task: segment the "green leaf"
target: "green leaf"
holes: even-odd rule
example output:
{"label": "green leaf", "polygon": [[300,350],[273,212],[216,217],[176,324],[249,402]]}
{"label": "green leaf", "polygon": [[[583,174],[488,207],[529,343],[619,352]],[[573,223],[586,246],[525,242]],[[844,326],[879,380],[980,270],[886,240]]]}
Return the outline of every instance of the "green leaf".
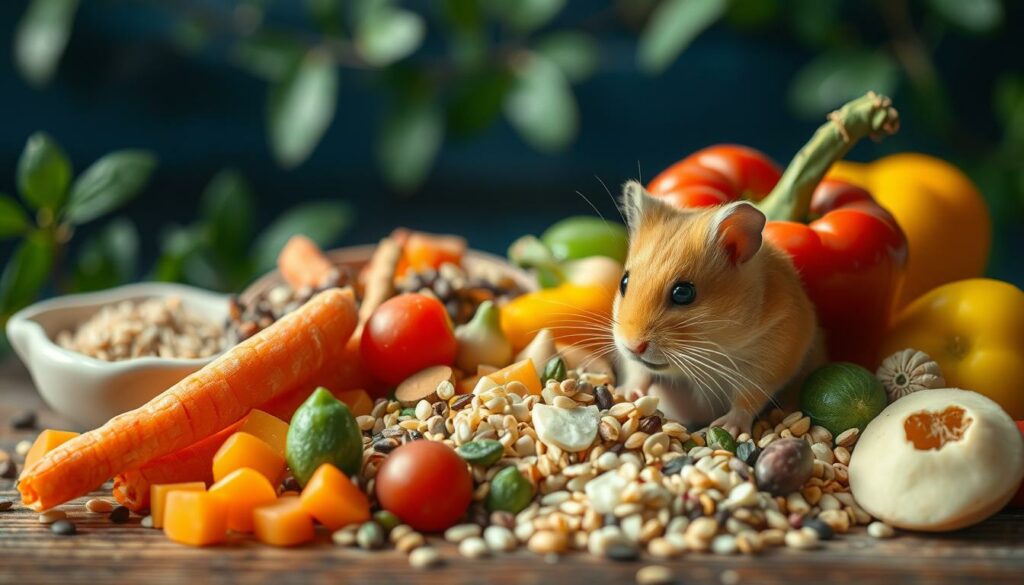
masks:
{"label": "green leaf", "polygon": [[505,112],[511,124],[527,142],[537,149],[546,152],[552,152],[566,148],[576,136],[579,124],[578,107],[570,86],[562,71],[548,59],[535,55],[527,55],[516,68],[514,86],[505,101]]}
{"label": "green leaf", "polygon": [[999,0],[928,0],[929,6],[945,20],[957,27],[968,32],[981,35],[993,32],[1003,23],[1005,16],[1003,5]]}
{"label": "green leaf", "polygon": [[1009,142],[1014,143],[1020,148],[1024,145],[1024,76],[1009,74],[1003,76],[997,80],[994,91],[994,109],[1002,126],[1005,139]]}
{"label": "green leaf", "polygon": [[243,38],[234,44],[231,51],[231,57],[233,61],[253,75],[268,81],[280,81],[296,68],[303,55],[303,47],[294,37],[284,34],[264,31],[260,31],[250,36]]}
{"label": "green leaf", "polygon": [[337,35],[342,32],[342,23],[341,0],[306,0],[306,6],[312,20],[321,32],[330,35]]}
{"label": "green leaf", "polygon": [[185,227],[171,224],[161,235],[161,253],[150,277],[153,280],[169,282],[181,282],[185,280],[185,265],[186,259],[200,248],[203,240],[202,227],[195,225]]}
{"label": "green leaf", "polygon": [[13,53],[15,64],[23,77],[32,85],[42,86],[48,83],[52,78],[69,39],[79,0],[32,0],[18,24],[15,33]]}
{"label": "green leaf", "polygon": [[550,60],[558,66],[569,80],[573,82],[580,82],[591,76],[597,68],[599,63],[599,52],[597,44],[592,37],[584,33],[568,31],[563,31],[550,34],[541,39],[536,47],[537,52]]}
{"label": "green leaf", "polygon": [[79,175],[72,186],[65,213],[67,220],[74,224],[83,224],[120,207],[134,197],[143,189],[156,165],[156,159],[150,152],[139,150],[122,150],[110,153],[100,158]]}
{"label": "green leaf", "polygon": [[25,212],[13,197],[0,193],[0,238],[6,238],[24,233],[30,226],[30,220]]}
{"label": "green leaf", "polygon": [[37,132],[30,136],[19,159],[17,173],[18,187],[23,199],[35,209],[59,210],[66,198],[72,170],[70,163],[59,145],[48,135],[42,132]]}
{"label": "green leaf", "polygon": [[427,100],[418,100],[400,104],[385,120],[381,128],[377,146],[377,157],[386,179],[395,187],[402,190],[410,190],[420,185],[431,168],[443,140],[444,125],[441,113],[435,104]]}
{"label": "green leaf", "polygon": [[450,132],[458,136],[469,137],[486,129],[500,116],[506,96],[512,86],[512,79],[506,72],[486,69],[459,78],[455,81],[451,97],[446,105],[447,115],[447,124]]}
{"label": "green leaf", "polygon": [[361,21],[355,36],[355,47],[366,62],[375,66],[385,66],[398,61],[412,54],[422,43],[426,33],[426,26],[422,17],[416,13],[384,4],[381,4],[369,11]]}
{"label": "green leaf", "polygon": [[303,234],[322,247],[327,247],[336,241],[352,223],[353,211],[348,203],[341,201],[318,201],[298,205],[281,215],[269,226],[257,236],[254,246],[254,257],[257,269],[261,271],[269,269],[274,266],[278,254],[290,237],[297,234]]}
{"label": "green leaf", "polygon": [[703,32],[715,23],[724,15],[729,4],[728,0],[663,0],[652,13],[640,37],[638,51],[638,62],[642,69],[651,74],[661,73]]}
{"label": "green leaf", "polygon": [[831,41],[842,34],[839,13],[842,8],[840,0],[790,0],[790,5],[785,17],[799,40],[812,46],[819,47],[829,45]]}
{"label": "green leaf", "polygon": [[498,11],[508,25],[521,33],[526,33],[537,29],[545,25],[561,12],[566,4],[566,0],[492,0],[490,9]]}
{"label": "green leaf", "polygon": [[80,291],[98,290],[123,284],[134,279],[138,264],[139,238],[138,232],[133,222],[126,218],[118,218],[105,225],[102,230],[84,243],[78,256],[75,274],[75,288]]}
{"label": "green leaf", "polygon": [[304,56],[281,82],[272,85],[270,94],[268,111],[270,144],[277,162],[285,168],[295,168],[310,156],[330,125],[335,115],[338,85],[338,71],[329,55],[313,49]]}
{"label": "green leaf", "polygon": [[[729,24],[745,31],[754,30],[771,24],[777,17],[780,9],[779,0],[730,0],[726,16],[726,20]],[[814,0],[819,3],[826,0]]]}
{"label": "green leaf", "polygon": [[248,183],[240,172],[234,169],[224,169],[214,176],[204,191],[200,204],[202,216],[206,223],[209,244],[217,254],[231,265],[244,261],[254,230],[254,211],[255,203]]}
{"label": "green leaf", "polygon": [[818,117],[869,91],[890,94],[899,80],[899,68],[886,53],[863,51],[827,52],[815,59],[798,72],[790,84],[789,93],[789,103],[798,114],[809,117]]}
{"label": "green leaf", "polygon": [[31,234],[22,241],[6,264],[0,277],[0,314],[8,315],[26,306],[35,300],[47,282],[53,262],[55,248],[52,240],[47,232],[38,231]]}

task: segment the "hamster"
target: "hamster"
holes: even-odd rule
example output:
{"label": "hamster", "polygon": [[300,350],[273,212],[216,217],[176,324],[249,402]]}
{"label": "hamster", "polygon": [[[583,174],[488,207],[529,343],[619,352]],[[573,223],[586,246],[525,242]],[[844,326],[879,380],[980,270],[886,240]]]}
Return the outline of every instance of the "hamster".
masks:
{"label": "hamster", "polygon": [[770,403],[781,389],[822,359],[815,311],[787,254],[761,240],[766,217],[748,202],[735,202],[716,207],[687,210],[677,209],[649,195],[639,183],[631,180],[623,188],[623,209],[630,233],[630,245],[624,271],[613,307],[612,334],[620,359],[621,387],[660,396],[663,412],[686,422],[722,426],[736,436],[749,430],[754,417]]}

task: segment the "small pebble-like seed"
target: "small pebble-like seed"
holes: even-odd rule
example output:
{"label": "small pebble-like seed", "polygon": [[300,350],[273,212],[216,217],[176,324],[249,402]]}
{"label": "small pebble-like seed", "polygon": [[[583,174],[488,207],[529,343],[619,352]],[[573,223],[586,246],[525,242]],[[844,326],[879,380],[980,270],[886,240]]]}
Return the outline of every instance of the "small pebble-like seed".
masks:
{"label": "small pebble-like seed", "polygon": [[418,569],[422,569],[434,567],[440,565],[442,561],[441,556],[435,548],[430,546],[422,546],[412,551],[409,555],[409,562],[412,567]]}
{"label": "small pebble-like seed", "polygon": [[785,535],[784,541],[787,547],[803,550],[808,550],[817,548],[820,544],[815,532],[811,530],[796,529],[788,531]]}
{"label": "small pebble-like seed", "polygon": [[111,512],[114,507],[112,503],[105,499],[95,498],[87,501],[85,505],[86,509],[91,513],[102,514]]}
{"label": "small pebble-like seed", "polygon": [[110,513],[109,518],[114,524],[122,524],[127,522],[130,517],[130,510],[124,506],[118,506]]}
{"label": "small pebble-like seed", "polygon": [[461,555],[468,558],[481,558],[489,555],[489,549],[485,541],[477,535],[463,539],[459,544],[458,550]]}
{"label": "small pebble-like seed", "polygon": [[802,527],[814,531],[820,541],[829,540],[834,536],[834,531],[830,525],[816,518],[808,518],[803,520]]}
{"label": "small pebble-like seed", "polygon": [[35,411],[27,410],[16,415],[10,419],[10,425],[12,429],[19,430],[28,430],[36,428],[37,418]]}
{"label": "small pebble-like seed", "polygon": [[417,548],[423,546],[425,541],[423,535],[417,532],[409,532],[396,541],[395,548],[401,552],[408,553]]}
{"label": "small pebble-like seed", "polygon": [[872,537],[878,539],[885,539],[893,537],[895,534],[895,530],[889,525],[883,522],[877,521],[873,521],[867,527],[867,533]]}
{"label": "small pebble-like seed", "polygon": [[9,500],[0,500],[0,512],[10,510],[13,506],[13,501]]}
{"label": "small pebble-like seed", "polygon": [[483,537],[488,547],[493,551],[498,552],[502,552],[514,550],[517,546],[515,537],[511,531],[506,527],[495,525],[491,525],[484,530]]}
{"label": "small pebble-like seed", "polygon": [[38,521],[43,524],[51,524],[59,520],[67,519],[67,515],[64,511],[58,510],[49,510],[38,515]]}
{"label": "small pebble-like seed", "polygon": [[17,466],[15,462],[9,459],[0,460],[0,478],[5,479],[15,479],[18,474]]}
{"label": "small pebble-like seed", "polygon": [[722,534],[714,538],[711,543],[711,549],[714,554],[725,555],[730,555],[737,552],[737,546],[736,539],[734,536],[727,534]]}
{"label": "small pebble-like seed", "polygon": [[560,532],[544,530],[535,533],[529,538],[528,547],[532,552],[539,554],[561,553],[565,551],[568,544],[566,535]]}
{"label": "small pebble-like seed", "polygon": [[332,540],[335,545],[345,547],[350,547],[357,544],[356,537],[356,532],[347,528],[343,528],[332,533]]}
{"label": "small pebble-like seed", "polygon": [[383,545],[384,539],[383,529],[375,522],[371,521],[361,524],[356,534],[356,542],[360,548],[367,550],[371,550],[379,548]]}
{"label": "small pebble-like seed", "polygon": [[836,445],[848,448],[855,444],[859,436],[860,432],[858,428],[854,427],[839,434],[835,439]]}
{"label": "small pebble-like seed", "polygon": [[667,585],[672,582],[673,578],[671,570],[666,567],[658,565],[649,565],[638,570],[636,574],[636,581],[638,585]]}
{"label": "small pebble-like seed", "polygon": [[444,533],[445,540],[457,544],[471,537],[479,537],[482,531],[482,527],[477,524],[466,523],[455,525],[447,529]]}
{"label": "small pebble-like seed", "polygon": [[50,526],[51,531],[55,534],[65,536],[74,535],[77,531],[75,524],[67,519],[61,519],[52,523]]}
{"label": "small pebble-like seed", "polygon": [[636,561],[639,557],[639,550],[634,546],[626,542],[616,541],[608,545],[604,553],[605,557],[611,560],[625,562]]}
{"label": "small pebble-like seed", "polygon": [[144,528],[153,528],[153,519],[151,515],[147,515],[142,518],[140,522],[140,526]]}
{"label": "small pebble-like seed", "polygon": [[15,447],[15,451],[18,456],[24,457],[32,447],[32,442],[27,440],[22,440],[17,443]]}

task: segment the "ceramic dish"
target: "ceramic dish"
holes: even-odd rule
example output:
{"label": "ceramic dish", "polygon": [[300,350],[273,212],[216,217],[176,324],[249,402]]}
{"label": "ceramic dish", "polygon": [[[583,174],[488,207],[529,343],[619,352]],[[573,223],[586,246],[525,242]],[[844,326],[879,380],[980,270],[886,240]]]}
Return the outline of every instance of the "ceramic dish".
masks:
{"label": "ceramic dish", "polygon": [[225,323],[228,313],[228,296],[184,285],[167,283],[140,283],[115,288],[99,292],[64,296],[34,304],[16,313],[8,321],[6,329],[11,345],[28,368],[36,387],[46,403],[58,413],[84,428],[100,426],[117,414],[136,408],[186,376],[200,369],[215,358],[181,359],[145,357],[113,362],[104,361],[60,347],[53,339],[61,331],[74,328],[84,322],[104,306],[129,300],[134,301],[178,295],[187,309],[215,323]]}

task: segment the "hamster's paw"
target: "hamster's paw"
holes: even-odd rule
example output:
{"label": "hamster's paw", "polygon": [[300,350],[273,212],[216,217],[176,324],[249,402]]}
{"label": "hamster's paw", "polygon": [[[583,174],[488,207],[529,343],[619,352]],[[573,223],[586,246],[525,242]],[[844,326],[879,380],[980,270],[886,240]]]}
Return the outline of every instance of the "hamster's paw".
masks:
{"label": "hamster's paw", "polygon": [[752,425],[753,417],[747,410],[733,407],[724,415],[712,422],[710,426],[718,426],[728,431],[734,438],[744,433],[749,433]]}

